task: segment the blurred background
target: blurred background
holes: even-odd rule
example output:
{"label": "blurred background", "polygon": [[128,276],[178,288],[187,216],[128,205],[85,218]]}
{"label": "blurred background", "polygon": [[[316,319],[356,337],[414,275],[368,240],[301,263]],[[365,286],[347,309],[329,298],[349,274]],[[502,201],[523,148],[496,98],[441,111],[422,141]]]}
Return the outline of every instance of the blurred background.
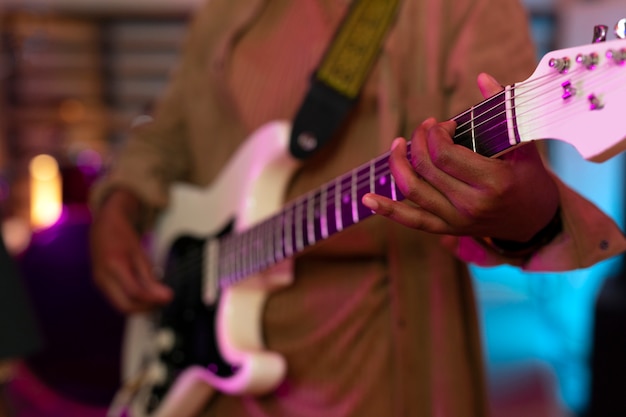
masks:
{"label": "blurred background", "polygon": [[[2,0],[0,7],[0,215],[2,236],[17,265],[42,335],[42,349],[24,358],[7,386],[7,396],[21,417],[50,416],[102,416],[117,386],[119,350],[124,320],[103,300],[91,282],[87,232],[91,218],[85,202],[90,185],[122,142],[130,125],[141,121],[154,99],[159,96],[176,61],[188,18],[202,0]],[[482,322],[493,416],[593,416],[626,415],[623,398],[626,394],[626,289],[622,259],[617,257],[585,270],[555,274],[527,274],[508,267],[473,269]],[[525,0],[539,58],[548,51],[592,42],[593,25],[604,24],[612,28],[626,13],[624,0]],[[619,156],[601,165],[584,161],[569,145],[549,142],[551,164],[567,183],[595,202],[624,228],[624,156]]]}

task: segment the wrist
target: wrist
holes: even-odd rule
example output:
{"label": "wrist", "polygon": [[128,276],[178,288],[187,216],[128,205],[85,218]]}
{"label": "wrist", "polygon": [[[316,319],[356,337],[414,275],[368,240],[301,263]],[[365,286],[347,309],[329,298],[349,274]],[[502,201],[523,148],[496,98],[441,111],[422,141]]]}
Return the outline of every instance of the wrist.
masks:
{"label": "wrist", "polygon": [[481,243],[503,256],[514,258],[527,258],[544,246],[550,243],[562,230],[562,222],[560,209],[557,209],[556,213],[548,223],[528,241],[522,242],[487,237],[477,238]]}
{"label": "wrist", "polygon": [[102,213],[122,214],[131,223],[139,228],[139,225],[144,224],[145,214],[145,206],[137,195],[128,189],[122,188],[113,188],[102,200],[102,202],[98,211]]}

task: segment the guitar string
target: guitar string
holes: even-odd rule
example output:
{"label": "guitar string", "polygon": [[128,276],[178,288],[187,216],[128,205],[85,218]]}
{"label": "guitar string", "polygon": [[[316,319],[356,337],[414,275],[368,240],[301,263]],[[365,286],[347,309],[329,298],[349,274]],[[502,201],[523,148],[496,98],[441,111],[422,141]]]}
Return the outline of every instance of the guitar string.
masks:
{"label": "guitar string", "polygon": [[[297,218],[295,212],[297,209],[297,207],[302,207],[304,203],[300,200],[290,206],[286,208],[285,213],[291,215],[295,218]],[[352,189],[353,185],[344,181],[348,179],[348,175],[346,175],[340,183],[342,186],[341,193],[345,193]],[[263,261],[259,264],[262,269],[267,263],[271,264],[270,260],[266,257],[262,257]],[[362,177],[361,175],[357,186],[360,192],[364,191],[363,190],[363,186]],[[387,175],[388,171],[381,173],[377,173],[376,178],[380,179],[382,175]],[[367,172],[365,177],[366,181],[367,179],[368,187],[371,179],[370,176]],[[255,269],[255,265],[248,265],[247,268]],[[330,195],[332,199],[337,188],[333,188],[333,194]],[[317,194],[316,196],[315,193],[313,198],[317,198]],[[303,222],[304,220],[300,218],[299,220]],[[256,264],[258,262],[252,262],[252,264]],[[273,256],[275,262],[276,258],[277,257]],[[276,251],[271,252],[274,254]],[[367,190],[369,192],[369,186]],[[347,186],[349,188],[344,188]],[[300,225],[301,227],[304,225]]]}
{"label": "guitar string", "polygon": [[[359,175],[359,179],[357,183],[358,195],[362,195],[363,190],[364,182],[367,182],[367,187],[366,191],[369,191],[370,181],[371,183],[371,176],[369,172],[366,172],[364,176]],[[340,182],[342,186],[340,192],[342,195],[352,190],[353,186],[352,182],[346,182],[349,178],[350,174],[343,176],[343,180]],[[292,204],[286,207],[283,213],[290,213],[295,212],[296,208],[306,203],[301,201],[306,200],[311,197],[303,197]],[[568,75],[573,79],[575,79],[577,74],[584,73],[589,73],[584,69],[571,71]],[[380,173],[376,173],[374,181],[376,181],[385,176],[389,174],[389,169]],[[524,94],[520,94],[515,97],[516,103],[519,103],[519,98],[524,96]],[[329,199],[333,200],[336,189],[335,187],[332,192],[334,193],[329,195]],[[497,125],[488,130],[492,130],[497,127],[506,123],[506,120]],[[562,97],[556,95],[554,101],[562,101]],[[552,117],[550,120],[553,120],[553,124],[559,123],[559,121]],[[593,83],[588,81],[587,86],[590,87],[594,87]],[[597,67],[594,71],[598,72],[602,69]],[[374,162],[368,163],[368,165],[375,164],[376,162],[375,160]],[[526,99],[527,102],[533,99]],[[387,157],[388,153],[382,156]],[[269,262],[269,260],[265,260],[265,263]],[[596,77],[595,79],[604,79]],[[535,89],[539,88],[536,85]],[[303,218],[299,220],[304,221]],[[527,92],[525,95],[529,95]],[[592,81],[594,80],[592,76]]]}
{"label": "guitar string", "polygon": [[[377,164],[382,158],[387,159],[389,155],[389,151],[376,159],[365,164],[367,169],[365,170],[361,167],[356,168],[346,175],[338,181],[341,184],[340,195],[344,195],[346,192],[351,191],[354,186],[353,182],[347,177],[352,177],[352,173],[358,172],[357,189],[361,190],[363,180],[369,184],[371,180],[371,172],[369,168],[372,164]],[[284,209],[280,215],[284,216],[307,204],[313,194],[310,193],[301,197],[290,204],[286,205]],[[334,183],[325,185],[325,188],[332,191],[328,194],[332,201],[336,196],[337,188]],[[505,93],[501,93],[487,100],[481,104],[482,106],[500,97]],[[502,112],[478,124],[477,127],[486,123],[499,115],[503,114]],[[382,176],[387,175],[389,171],[388,170],[381,174],[379,172],[375,180],[379,180]],[[501,126],[507,122],[503,122],[491,128],[488,131]],[[501,106],[503,102],[499,101],[493,108],[497,106]],[[359,173],[363,170],[366,171],[364,176]],[[252,230],[248,232],[251,234],[256,232],[256,230]],[[518,95],[516,98],[522,97],[522,95]],[[293,217],[297,217],[295,212]],[[243,236],[244,239],[249,236]],[[273,251],[274,254],[277,251]],[[463,124],[460,125],[462,128]],[[463,113],[467,114],[468,112]]]}
{"label": "guitar string", "polygon": [[[604,80],[608,79],[605,77],[597,77],[590,80],[587,84],[588,89],[592,89],[606,84]],[[562,124],[562,121],[573,116],[563,116],[559,118],[550,116],[551,117],[545,117],[549,114],[543,113],[538,116],[543,117],[549,120],[551,120],[551,124]],[[487,130],[486,132],[506,125],[509,120],[503,120],[503,121]],[[536,107],[529,110],[524,113],[520,113],[516,116],[523,115],[528,115],[531,110],[535,110],[538,108],[544,108],[544,106]],[[562,102],[563,100],[561,96],[556,96],[552,102]],[[619,83],[618,81],[619,88],[622,89],[626,88],[626,83]],[[365,173],[365,176],[360,178],[360,180],[366,179],[368,181],[369,177],[368,173]],[[538,96],[536,95],[530,99],[535,101]],[[389,156],[389,152],[384,155],[385,159]],[[342,191],[343,192],[349,191],[345,187]],[[517,99],[523,95],[519,95],[513,98]],[[559,111],[561,114],[560,109],[557,109],[552,111],[554,112]],[[622,75],[626,77],[626,72],[623,72]],[[601,70],[597,75],[602,75]],[[531,100],[526,100],[526,103],[521,103],[525,104]],[[505,132],[507,130],[503,130],[499,133]],[[596,84],[592,80],[597,80]],[[375,163],[380,161],[380,158],[375,162]],[[571,74],[575,77],[577,74]],[[520,100],[516,100],[517,104]],[[490,118],[489,121],[490,121],[494,118]],[[529,130],[530,133],[534,130]],[[501,116],[504,113],[500,113]],[[480,124],[476,125],[480,127]],[[411,154],[407,154],[408,157]],[[385,174],[389,173],[387,171]],[[348,183],[348,188],[350,185]],[[514,107],[518,107],[517,105]]]}
{"label": "guitar string", "polygon": [[[616,67],[604,66],[594,69],[594,76],[590,80],[585,82],[585,90],[595,91],[600,88],[602,91],[611,92],[623,91],[626,87],[626,66],[621,65],[617,77],[602,76]],[[554,114],[560,112],[559,106],[553,106],[550,111],[542,112],[539,116],[543,122],[543,127],[553,126],[563,124],[563,120],[575,117],[575,115],[569,116],[561,114],[554,117]],[[571,83],[574,89],[578,89],[579,80],[584,78],[586,72],[579,72],[573,75]],[[587,105],[586,109],[592,111],[590,107],[591,104],[587,101],[588,97],[584,97],[586,99],[583,103]],[[562,100],[555,99],[560,103]],[[576,90],[573,94],[577,94]],[[599,95],[601,99],[602,94]]]}
{"label": "guitar string", "polygon": [[[525,93],[520,94],[514,97],[515,105],[511,108],[516,109],[520,107],[524,108],[528,102],[533,101],[542,96],[541,92],[530,97],[526,97],[537,88],[544,87],[546,83],[541,86],[537,86]],[[609,67],[604,66],[594,69],[595,76],[587,80],[585,87],[590,90],[604,82],[605,78],[600,76],[605,71],[611,70]],[[574,87],[577,84],[578,76],[584,77],[584,75],[588,73],[586,69],[582,68],[569,72],[571,83]],[[546,103],[545,101],[541,108],[548,108],[546,104],[563,102],[563,97],[560,95],[554,94],[554,99]],[[516,118],[527,115],[537,109],[536,107],[532,107],[525,112],[516,112]],[[550,117],[551,125],[560,123],[560,119],[552,117]],[[501,116],[501,114],[497,114],[486,121],[490,121],[496,117]],[[466,134],[470,130],[466,130],[459,135]],[[559,91],[559,86],[552,86],[556,87],[554,91]],[[544,112],[541,117],[547,116],[549,114]],[[554,80],[548,80],[549,83],[554,83]],[[561,111],[560,109],[556,109],[551,112]],[[594,83],[594,81],[599,81],[599,83]],[[522,97],[527,100],[521,100]],[[459,127],[457,127],[457,132],[459,131]],[[469,122],[464,124],[466,125],[470,123]],[[624,85],[618,83],[617,85]]]}
{"label": "guitar string", "polygon": [[[304,203],[301,201],[310,199],[312,194],[314,199],[318,197],[313,193],[309,193],[309,197],[305,197],[296,201],[292,204],[287,206],[283,212],[282,216],[285,216],[286,213],[295,217],[295,210],[297,210],[297,207],[302,207]],[[345,183],[348,178],[347,174],[340,183],[342,186],[340,193],[343,194],[352,189],[353,185],[352,183]],[[361,192],[363,185],[362,183],[364,178],[369,183],[371,179],[368,171],[363,178],[359,173],[359,178],[357,187]],[[375,175],[376,179],[380,179],[382,176],[390,174],[388,170],[387,171],[379,172]],[[332,200],[334,199],[337,188],[334,187],[331,194],[329,194],[329,199]],[[267,256],[261,258],[263,259],[261,265],[263,266],[269,262],[271,265],[271,263]],[[275,257],[276,250],[272,251],[274,260],[276,260],[276,255]],[[382,155],[382,158],[378,158],[378,160],[388,157],[387,153],[386,155]],[[255,269],[253,264],[252,266],[246,266],[246,268],[250,268]],[[376,160],[372,162],[366,165],[376,164]],[[523,95],[518,95],[515,99],[519,99]],[[256,231],[251,229],[252,231],[250,234],[254,233]],[[240,261],[246,263],[245,260]],[[255,264],[259,262],[257,262],[251,262]],[[285,233],[281,233],[282,236]],[[250,245],[247,242],[246,245]],[[303,221],[302,219],[299,220]]]}
{"label": "guitar string", "polygon": [[[550,84],[554,84],[556,82],[550,74],[545,75],[526,83],[518,83],[510,86],[513,92],[522,87],[529,87],[519,94],[516,94],[508,100],[514,102],[510,109],[517,110],[518,107],[523,107],[528,103],[536,100],[543,95],[545,95],[543,88]],[[457,126],[457,131],[455,135],[461,136],[469,133],[472,129],[472,123],[476,122],[476,116],[466,122]],[[506,110],[495,114],[481,123],[475,124],[473,130],[506,113]],[[478,117],[506,103],[505,101],[496,104],[482,113]],[[503,91],[482,103],[486,103],[507,93]],[[483,110],[480,102],[478,105],[464,113],[464,115],[477,109]],[[555,95],[555,101],[560,101],[562,96]],[[528,113],[516,113],[517,117],[522,116]],[[505,119],[500,123],[507,123],[509,119]],[[459,131],[468,126],[470,127],[463,131]],[[460,118],[457,115],[453,120]],[[556,91],[560,91],[557,87]]]}
{"label": "guitar string", "polygon": [[[543,74],[545,75],[529,80],[514,84],[509,86],[514,92],[516,88],[523,87],[527,87],[531,84],[536,84],[520,94],[515,95],[512,99],[516,101],[514,108],[520,104],[524,105],[530,101],[537,99],[541,95],[535,95],[531,97],[524,97],[538,89],[544,87],[548,84],[560,83],[550,74]],[[595,77],[590,77],[586,85],[588,90],[594,80],[604,81],[604,77],[598,77],[598,72],[607,71],[618,67],[623,68],[624,64],[618,65],[608,61],[608,64],[597,66],[590,70],[582,66],[578,66],[574,69],[567,72],[567,76],[573,79],[571,83],[574,87],[577,84],[573,78],[579,75],[589,74],[593,70]],[[455,116],[453,120],[465,116],[481,106],[493,100],[502,96],[506,92],[502,91],[460,114]],[[472,118],[466,122],[457,126],[457,132],[468,125],[470,125],[469,129],[460,133],[467,134],[471,129]],[[555,95],[555,101],[563,101],[561,96]],[[490,112],[494,108],[502,103],[498,103],[496,106],[487,109],[484,113]],[[526,101],[520,101],[522,97],[526,98]],[[553,86],[557,92],[559,87]],[[503,113],[493,115],[496,117]]]}
{"label": "guitar string", "polygon": [[[389,151],[384,154],[365,164],[360,167],[354,169],[348,174],[342,176],[340,181],[338,181],[341,185],[339,192],[342,195],[351,190],[354,185],[346,182],[353,172],[361,170],[365,167],[369,167],[371,165],[378,165],[378,163],[389,157],[390,152]],[[541,84],[541,80],[545,78],[551,78],[549,74],[526,83],[519,83],[511,87],[514,89],[520,86],[526,86],[535,82],[536,85],[528,90],[512,98],[516,104],[512,107],[517,107],[517,105],[521,103],[521,98],[528,96],[532,92],[545,85],[546,83]],[[296,210],[296,207],[301,206],[306,203],[310,197],[317,198],[319,191],[313,191],[285,206],[284,211],[273,217],[284,217],[286,214]],[[230,239],[224,241],[226,247],[234,246],[229,242],[241,241],[241,238],[245,239],[250,237],[252,233],[258,232],[255,227],[234,236],[230,235],[225,237]],[[359,172],[357,179],[357,188],[361,193],[363,190],[364,180],[367,181],[368,191],[371,180],[371,174],[368,170],[363,177]],[[244,259],[238,259],[238,263],[249,263],[260,264],[261,266],[260,271],[264,267],[272,264],[271,260],[267,259],[267,256],[261,256],[261,262],[248,262]],[[334,201],[337,192],[336,181],[331,184],[327,184],[326,187],[329,191],[332,186],[332,193],[327,194],[327,200]],[[374,180],[375,182],[390,174],[387,164],[382,166],[384,171],[375,173]],[[482,106],[500,97],[504,93],[502,92],[480,103],[476,106]],[[492,117],[474,126],[477,127],[498,116],[502,116],[502,111]],[[507,121],[505,120],[487,130],[489,131],[501,126],[506,125]],[[272,250],[272,261],[277,262],[283,259],[276,259],[276,250]],[[257,268],[253,265],[247,266],[243,266],[249,271],[255,272]],[[571,77],[575,77],[577,73],[582,71],[575,70],[567,74]],[[455,117],[459,119],[461,115],[467,114],[473,110],[471,109]],[[527,98],[526,102],[534,100],[539,95],[535,95],[534,97]],[[562,100],[560,96],[556,96],[555,101],[560,101]],[[503,105],[500,100],[495,107],[494,105],[492,108]],[[468,121],[464,124],[460,124],[457,130],[461,127],[468,124]],[[594,69],[596,72],[605,67],[605,66]],[[240,245],[235,245],[235,249],[242,246]],[[274,243],[274,239],[267,239],[273,243]],[[271,223],[264,222],[266,226]],[[245,246],[249,246],[250,244],[246,242]],[[455,133],[455,137],[461,135]],[[411,154],[409,149],[407,156]],[[382,168],[377,166],[376,170]],[[258,238],[254,241],[258,243]],[[558,123],[558,121],[554,121],[553,123]],[[283,236],[284,236],[284,233],[279,233]],[[547,80],[547,82],[551,82],[551,80]],[[232,253],[232,250],[227,252]],[[219,265],[222,265],[221,260]],[[317,240],[323,240],[321,238]]]}

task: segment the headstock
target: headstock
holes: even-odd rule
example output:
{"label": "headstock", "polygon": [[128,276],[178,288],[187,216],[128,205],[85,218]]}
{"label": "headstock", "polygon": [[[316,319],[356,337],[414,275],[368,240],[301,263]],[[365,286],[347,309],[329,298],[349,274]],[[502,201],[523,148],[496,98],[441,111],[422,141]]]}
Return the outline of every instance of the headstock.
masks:
{"label": "headstock", "polygon": [[626,19],[621,19],[615,27],[618,39],[606,41],[607,26],[597,26],[594,32],[593,43],[586,45],[553,51],[543,57],[533,75],[524,82],[515,84],[515,112],[520,137],[523,141],[552,138],[572,144],[585,159],[597,162],[603,161],[626,149],[626,38]]}

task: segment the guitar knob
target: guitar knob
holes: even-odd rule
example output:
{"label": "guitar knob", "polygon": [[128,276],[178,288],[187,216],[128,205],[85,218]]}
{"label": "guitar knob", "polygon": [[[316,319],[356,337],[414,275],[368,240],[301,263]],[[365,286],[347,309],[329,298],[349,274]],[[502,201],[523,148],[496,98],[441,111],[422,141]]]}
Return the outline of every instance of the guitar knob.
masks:
{"label": "guitar knob", "polygon": [[163,363],[159,362],[154,362],[148,367],[146,378],[149,384],[157,386],[163,385],[167,380],[168,373],[166,367]]}
{"label": "guitar knob", "polygon": [[155,337],[155,346],[159,352],[170,352],[175,345],[176,341],[176,336],[173,330],[166,328],[161,328],[157,333]]}
{"label": "guitar knob", "polygon": [[606,25],[596,25],[594,27],[592,43],[597,43],[606,41],[607,32],[608,28]]}

